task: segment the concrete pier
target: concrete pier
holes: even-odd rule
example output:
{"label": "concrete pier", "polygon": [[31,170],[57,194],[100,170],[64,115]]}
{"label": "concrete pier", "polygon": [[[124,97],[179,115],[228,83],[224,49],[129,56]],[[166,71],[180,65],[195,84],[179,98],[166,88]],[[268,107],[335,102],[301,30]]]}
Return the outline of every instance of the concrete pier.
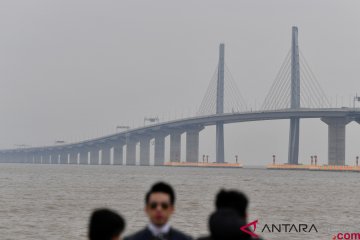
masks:
{"label": "concrete pier", "polygon": [[320,119],[328,125],[328,165],[345,165],[345,154],[346,132],[346,125],[351,121],[346,118],[322,118]]}
{"label": "concrete pier", "polygon": [[116,165],[123,165],[123,145],[122,141],[120,144],[120,142],[116,142],[114,145],[113,150],[113,164]]}
{"label": "concrete pier", "polygon": [[60,154],[60,164],[68,164],[68,152],[67,150],[63,150]]}
{"label": "concrete pier", "polygon": [[51,155],[50,151],[47,151],[45,157],[45,163],[47,164],[51,164]]}
{"label": "concrete pier", "polygon": [[83,165],[87,165],[89,164],[88,160],[89,160],[88,152],[89,154],[89,149],[88,149],[84,147],[82,147],[79,152],[80,155],[79,160],[79,164]]}
{"label": "concrete pier", "polygon": [[78,151],[80,150],[76,149],[71,149],[69,155],[69,164],[78,164]]}
{"label": "concrete pier", "polygon": [[155,137],[154,157],[154,165],[156,166],[160,166],[164,164],[165,160],[165,140],[166,134],[157,134]]}
{"label": "concrete pier", "polygon": [[59,153],[55,151],[56,152],[52,152],[51,155],[51,164],[59,164]]}
{"label": "concrete pier", "polygon": [[111,161],[110,156],[111,158],[111,148],[113,148],[109,145],[103,145],[101,148],[101,165],[110,165]]}
{"label": "concrete pier", "polygon": [[150,139],[152,139],[148,136],[144,136],[140,138],[140,165],[145,166],[149,166],[150,164]]}
{"label": "concrete pier", "polygon": [[197,127],[193,127],[195,128],[191,128],[186,131],[186,162],[198,162],[199,158],[199,132],[204,128]]}
{"label": "concrete pier", "polygon": [[136,165],[136,147],[137,141],[134,139],[130,137],[128,137],[126,143],[126,165],[132,166]]}
{"label": "concrete pier", "polygon": [[99,151],[98,147],[93,147],[95,148],[91,149],[90,154],[90,165],[99,165]]}
{"label": "concrete pier", "polygon": [[40,151],[40,158],[39,156],[40,162],[38,163],[42,164],[45,164],[46,162],[46,154],[45,156],[46,153],[42,151],[41,153]]}
{"label": "concrete pier", "polygon": [[[36,164],[40,164],[41,162],[41,157],[40,152],[34,152],[33,155],[33,162]],[[10,161],[12,160],[10,159],[9,159]]]}
{"label": "concrete pier", "polygon": [[183,132],[182,130],[174,130],[170,132],[170,161],[173,162],[180,162],[181,158],[181,136]]}

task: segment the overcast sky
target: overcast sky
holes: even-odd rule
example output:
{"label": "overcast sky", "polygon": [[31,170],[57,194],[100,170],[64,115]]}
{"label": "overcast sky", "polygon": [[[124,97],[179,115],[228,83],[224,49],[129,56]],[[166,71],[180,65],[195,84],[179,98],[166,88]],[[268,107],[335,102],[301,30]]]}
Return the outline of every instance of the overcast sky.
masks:
{"label": "overcast sky", "polygon": [[[65,0],[59,1],[37,0],[0,0],[0,107],[1,113],[0,134],[0,148],[13,148],[15,144],[26,144],[34,146],[53,144],[55,140],[76,141],[112,133],[117,125],[142,126],[144,116],[157,116],[162,120],[189,115],[199,107],[218,61],[218,46],[222,41],[226,46],[226,63],[248,105],[254,107],[262,103],[290,47],[292,25],[298,26],[300,48],[334,106],[337,98],[338,106],[352,104],[351,99],[356,93],[360,93],[359,80],[360,50],[360,1],[301,0],[227,1],[200,0],[194,1],[170,1],[166,0],[120,1]],[[263,164],[271,162],[271,154],[276,154],[280,161],[286,161],[287,156],[289,120],[273,121],[234,124],[225,126],[225,142],[226,160],[232,162],[236,153],[244,164]],[[310,155],[317,154],[323,164],[327,160],[327,125],[317,120],[301,120],[300,162],[308,161]],[[347,126],[347,163],[353,164],[356,155],[360,155],[359,139],[360,135],[360,126],[354,122]],[[207,154],[215,161],[215,130],[212,126],[201,132],[200,155]]]}

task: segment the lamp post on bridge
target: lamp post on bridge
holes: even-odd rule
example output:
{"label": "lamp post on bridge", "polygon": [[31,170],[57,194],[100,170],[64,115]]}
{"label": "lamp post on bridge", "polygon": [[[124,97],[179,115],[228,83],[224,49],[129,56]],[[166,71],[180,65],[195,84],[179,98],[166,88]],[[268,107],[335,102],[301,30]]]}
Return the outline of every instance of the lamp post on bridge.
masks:
{"label": "lamp post on bridge", "polygon": [[238,155],[235,155],[235,160],[237,164],[238,162]]}
{"label": "lamp post on bridge", "polygon": [[14,144],[14,146],[16,146],[18,148],[23,148],[30,147],[30,145],[24,144]]}
{"label": "lamp post on bridge", "polygon": [[356,166],[358,166],[359,160],[359,156],[356,156]]}
{"label": "lamp post on bridge", "polygon": [[276,160],[276,156],[274,155],[272,155],[273,159],[273,165],[275,165]]}
{"label": "lamp post on bridge", "polygon": [[121,126],[116,126],[116,131],[117,133],[119,129],[123,129],[128,130],[130,129],[130,126],[123,126],[119,125]]}
{"label": "lamp post on bridge", "polygon": [[157,117],[144,117],[144,127],[146,123],[147,122],[154,123],[158,123],[159,122],[159,118]]}
{"label": "lamp post on bridge", "polygon": [[313,162],[314,156],[311,156],[311,165],[313,165]]}
{"label": "lamp post on bridge", "polygon": [[355,108],[355,104],[356,102],[360,102],[360,98],[356,93],[356,95],[353,99],[353,108]]}

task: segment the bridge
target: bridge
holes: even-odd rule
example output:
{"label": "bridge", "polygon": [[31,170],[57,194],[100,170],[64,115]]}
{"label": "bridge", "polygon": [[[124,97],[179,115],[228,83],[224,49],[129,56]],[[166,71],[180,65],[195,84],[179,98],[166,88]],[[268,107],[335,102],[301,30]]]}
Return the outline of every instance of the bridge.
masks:
{"label": "bridge", "polygon": [[163,165],[165,161],[165,138],[170,136],[170,162],[180,162],[182,149],[181,142],[182,135],[186,134],[186,162],[199,162],[199,134],[206,126],[216,126],[216,163],[225,163],[224,132],[224,124],[254,121],[264,121],[284,119],[290,119],[288,154],[288,164],[298,164],[299,149],[300,119],[309,118],[321,119],[328,127],[328,165],[345,165],[345,147],[346,125],[353,121],[360,123],[360,108],[331,108],[325,94],[299,49],[298,40],[298,28],[293,26],[291,48],[283,63],[271,88],[262,105],[262,110],[256,111],[247,108],[235,83],[231,81],[231,75],[225,65],[225,44],[220,44],[218,65],[196,116],[173,121],[163,122],[128,130],[114,134],[75,143],[40,147],[35,147],[0,150],[0,162],[5,163],[73,164],[110,165],[137,165],[136,147],[140,143],[140,165],[150,165],[150,144],[154,142],[154,165]]}

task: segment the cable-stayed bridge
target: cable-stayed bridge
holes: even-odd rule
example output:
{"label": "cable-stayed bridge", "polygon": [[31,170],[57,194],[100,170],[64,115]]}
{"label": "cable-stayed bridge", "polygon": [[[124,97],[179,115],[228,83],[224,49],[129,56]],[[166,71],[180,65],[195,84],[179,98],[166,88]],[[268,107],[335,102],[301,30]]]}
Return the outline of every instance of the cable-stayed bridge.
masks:
{"label": "cable-stayed bridge", "polygon": [[165,138],[170,137],[170,162],[180,162],[182,149],[181,141],[182,135],[186,134],[186,162],[199,162],[199,134],[206,126],[216,126],[216,162],[225,163],[224,130],[224,124],[242,122],[286,119],[290,120],[288,155],[288,164],[298,164],[300,124],[300,118],[314,118],[321,119],[328,127],[328,165],[345,165],[345,145],[346,125],[352,121],[360,122],[360,108],[331,108],[326,95],[300,50],[298,42],[298,28],[293,26],[291,47],[262,105],[261,110],[254,111],[249,110],[230,72],[225,63],[225,45],[220,43],[219,52],[219,63],[211,80],[196,116],[167,122],[163,122],[93,139],[75,143],[41,147],[20,148],[0,150],[0,162],[19,163],[63,164],[122,165],[137,165],[137,144],[140,144],[139,165],[150,165],[150,143],[154,141],[154,165],[163,165],[165,161]]}

